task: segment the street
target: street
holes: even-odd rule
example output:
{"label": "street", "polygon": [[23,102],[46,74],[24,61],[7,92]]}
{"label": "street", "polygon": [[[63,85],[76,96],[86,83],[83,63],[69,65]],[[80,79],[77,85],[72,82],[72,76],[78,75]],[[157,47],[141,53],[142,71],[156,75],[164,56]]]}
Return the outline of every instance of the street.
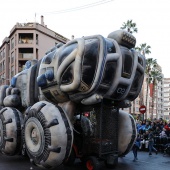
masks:
{"label": "street", "polygon": [[[148,154],[148,152],[139,151],[138,154],[138,158],[139,160],[135,162],[133,162],[133,156],[132,152],[131,152],[124,157],[120,158],[119,157],[119,162],[116,168],[113,169],[118,170],[159,170],[157,169],[165,170],[169,170],[170,166],[170,157],[169,155],[163,156],[163,154],[159,152],[157,156],[154,152],[150,157]],[[4,155],[0,155],[0,170],[40,170],[42,169],[33,165],[32,165],[27,157],[18,156],[14,156],[10,157]],[[83,170],[83,166],[81,162],[78,160],[77,159],[74,165],[75,166],[69,167],[61,166],[54,169],[57,170]],[[101,170],[109,170],[103,165],[105,164],[101,163]]]}

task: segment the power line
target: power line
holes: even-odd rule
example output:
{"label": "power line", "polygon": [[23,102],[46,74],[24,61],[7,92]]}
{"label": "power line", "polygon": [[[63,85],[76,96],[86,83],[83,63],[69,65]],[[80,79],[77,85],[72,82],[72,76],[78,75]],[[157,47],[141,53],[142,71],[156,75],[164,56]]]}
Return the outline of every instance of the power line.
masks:
{"label": "power line", "polygon": [[64,13],[71,12],[84,9],[96,6],[111,2],[112,1],[114,0],[102,0],[97,2],[96,2],[89,4],[88,4],[81,6],[76,7],[63,10],[54,11],[52,12],[45,12],[42,14],[48,14],[46,15],[51,14],[59,14]]}

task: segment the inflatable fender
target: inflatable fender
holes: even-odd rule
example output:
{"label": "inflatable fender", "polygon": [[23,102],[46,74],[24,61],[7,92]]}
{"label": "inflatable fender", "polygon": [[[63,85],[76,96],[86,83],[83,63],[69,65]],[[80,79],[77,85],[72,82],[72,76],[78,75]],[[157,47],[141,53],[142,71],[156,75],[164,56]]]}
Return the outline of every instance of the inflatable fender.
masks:
{"label": "inflatable fender", "polygon": [[118,146],[119,156],[122,156],[128,154],[131,149],[134,143],[137,136],[136,125],[134,118],[128,113],[121,110],[119,112],[119,125]]}
{"label": "inflatable fender", "polygon": [[19,95],[14,94],[12,95],[6,96],[3,102],[5,107],[16,107],[20,105],[21,105],[21,99]]}
{"label": "inflatable fender", "polygon": [[25,70],[24,70],[13,77],[12,80],[15,80],[15,82],[12,86],[12,84],[10,85],[14,88],[18,88],[20,91],[21,102],[23,107],[26,107],[27,105],[26,96],[26,92],[27,88],[26,90],[27,84],[27,75],[28,69],[27,69]]}
{"label": "inflatable fender", "polygon": [[6,96],[11,95],[11,90],[14,88],[9,86],[6,90]]}
{"label": "inflatable fender", "polygon": [[71,101],[67,101],[69,102],[59,103],[58,106],[60,106],[67,115],[72,125],[73,125],[74,121],[74,116],[76,108],[76,103],[75,103]]}

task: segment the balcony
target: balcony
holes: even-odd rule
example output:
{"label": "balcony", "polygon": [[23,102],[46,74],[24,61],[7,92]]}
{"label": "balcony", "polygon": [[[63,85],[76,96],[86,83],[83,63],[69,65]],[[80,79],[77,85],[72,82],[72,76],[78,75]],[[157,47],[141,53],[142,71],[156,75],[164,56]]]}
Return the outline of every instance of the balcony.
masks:
{"label": "balcony", "polygon": [[29,60],[33,59],[33,53],[19,53],[19,59],[22,59]]}
{"label": "balcony", "polygon": [[34,37],[33,34],[34,33],[19,33],[18,38],[19,36],[18,43],[19,44],[33,44],[33,42],[34,38],[32,37]]}

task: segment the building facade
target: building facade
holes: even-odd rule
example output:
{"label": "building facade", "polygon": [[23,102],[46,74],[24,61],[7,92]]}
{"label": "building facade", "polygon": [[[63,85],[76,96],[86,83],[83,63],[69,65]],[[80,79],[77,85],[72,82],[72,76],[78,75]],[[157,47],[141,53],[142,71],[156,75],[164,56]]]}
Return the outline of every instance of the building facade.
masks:
{"label": "building facade", "polygon": [[[127,112],[140,119],[140,120],[145,119],[151,119],[152,117],[152,111],[153,113],[153,119],[155,118],[157,119],[162,118],[168,120],[170,119],[169,114],[170,114],[170,77],[169,79],[164,79],[164,78],[160,81],[156,83],[153,96],[151,93],[152,93],[151,86],[149,85],[148,87],[147,78],[149,76],[145,75],[142,88],[140,93],[139,96],[135,99],[136,100],[131,102],[131,107],[129,108],[123,109]],[[139,109],[141,105],[145,105],[147,110],[146,111],[143,115],[139,111]],[[169,86],[169,89],[165,89],[168,88]],[[167,113],[165,111],[166,109]],[[163,78],[163,73],[162,76]],[[169,113],[168,111],[169,109]]]}
{"label": "building facade", "polygon": [[[155,95],[156,97],[155,103],[154,114],[154,118],[164,118],[164,80],[162,77],[162,80],[157,83]],[[163,78],[163,75],[162,76]]]}
{"label": "building facade", "polygon": [[170,78],[164,78],[164,119],[166,120],[170,120]]}
{"label": "building facade", "polygon": [[9,81],[14,75],[23,70],[25,64],[27,60],[35,59],[39,60],[40,59],[44,56],[47,51],[59,43],[65,43],[70,40],[69,39],[51,30],[44,25],[43,16],[41,16],[41,24],[37,23],[38,22],[26,23],[16,23],[16,25],[11,29],[10,34],[9,36],[4,39],[1,46],[0,47],[0,85],[3,84],[9,84]]}

